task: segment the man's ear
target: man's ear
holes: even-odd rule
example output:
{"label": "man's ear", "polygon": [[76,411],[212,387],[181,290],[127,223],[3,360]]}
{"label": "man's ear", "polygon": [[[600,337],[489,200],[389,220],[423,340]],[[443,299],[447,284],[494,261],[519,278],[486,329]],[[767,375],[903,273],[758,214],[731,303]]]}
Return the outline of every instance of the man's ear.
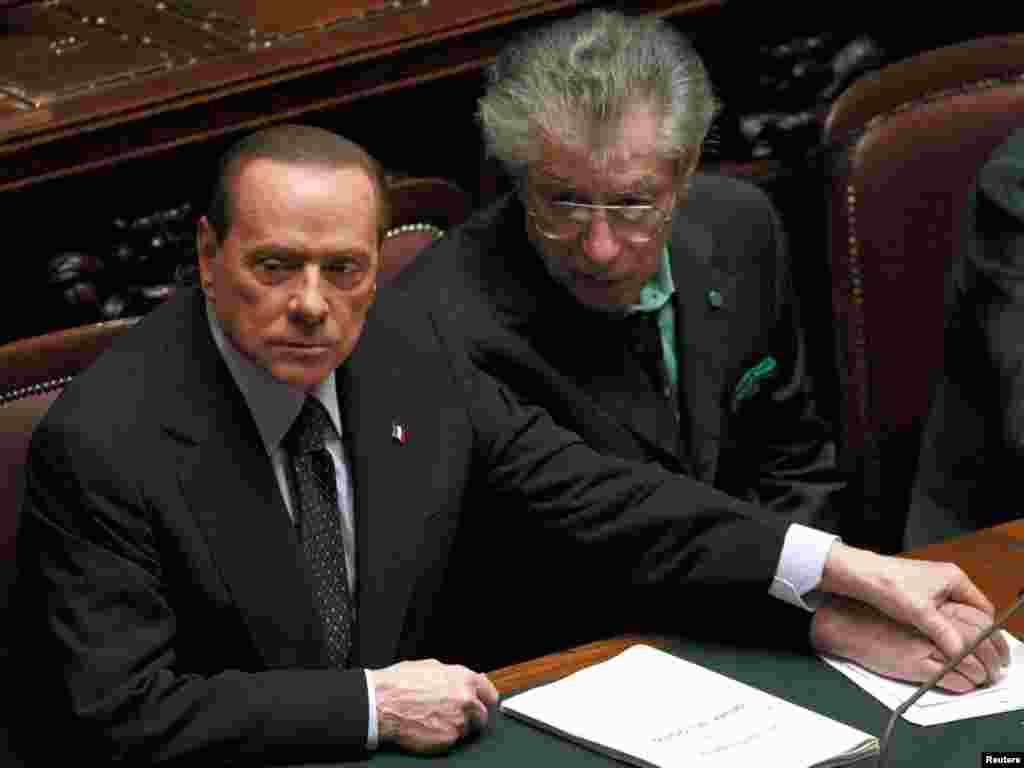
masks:
{"label": "man's ear", "polygon": [[690,177],[697,169],[701,155],[701,147],[697,147],[690,150],[681,158],[679,172],[680,170],[680,178],[684,185],[688,185]]}
{"label": "man's ear", "polygon": [[219,248],[218,239],[206,216],[202,216],[198,221],[196,239],[196,245],[201,287],[209,300],[214,301],[214,290],[210,263],[217,255]]}

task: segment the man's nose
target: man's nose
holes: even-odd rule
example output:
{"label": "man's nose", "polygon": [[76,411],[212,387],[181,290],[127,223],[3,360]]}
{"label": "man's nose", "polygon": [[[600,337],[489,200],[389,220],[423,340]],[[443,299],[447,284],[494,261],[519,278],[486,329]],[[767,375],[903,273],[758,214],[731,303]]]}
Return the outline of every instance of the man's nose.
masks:
{"label": "man's nose", "polygon": [[582,247],[584,254],[590,263],[605,266],[615,259],[621,249],[621,245],[610,224],[607,213],[602,210],[593,210],[590,220],[583,234]]}
{"label": "man's nose", "polygon": [[323,293],[323,277],[319,265],[312,264],[306,266],[302,271],[300,277],[300,284],[293,299],[293,308],[297,315],[306,322],[314,323],[322,320],[327,312],[327,303]]}

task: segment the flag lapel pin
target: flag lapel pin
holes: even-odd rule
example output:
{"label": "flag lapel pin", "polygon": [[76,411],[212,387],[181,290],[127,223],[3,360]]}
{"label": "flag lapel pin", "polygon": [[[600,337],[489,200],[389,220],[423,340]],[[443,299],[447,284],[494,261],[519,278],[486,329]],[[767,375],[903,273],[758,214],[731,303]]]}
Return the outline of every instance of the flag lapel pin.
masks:
{"label": "flag lapel pin", "polygon": [[398,422],[392,422],[391,429],[391,436],[392,440],[402,445],[406,443],[408,436],[407,428],[402,424]]}

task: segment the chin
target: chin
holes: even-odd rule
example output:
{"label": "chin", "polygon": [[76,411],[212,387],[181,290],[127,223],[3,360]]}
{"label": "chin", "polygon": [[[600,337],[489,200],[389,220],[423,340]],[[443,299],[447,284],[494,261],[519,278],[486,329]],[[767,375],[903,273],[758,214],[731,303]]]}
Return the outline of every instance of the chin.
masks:
{"label": "chin", "polygon": [[293,366],[276,366],[269,371],[273,377],[282,383],[307,391],[311,391],[321,384],[331,373],[334,369],[333,367],[325,368],[297,368]]}
{"label": "chin", "polygon": [[578,291],[573,291],[574,295],[579,302],[591,309],[608,313],[622,313],[629,305],[629,303],[624,303],[616,297],[605,295],[596,295]]}

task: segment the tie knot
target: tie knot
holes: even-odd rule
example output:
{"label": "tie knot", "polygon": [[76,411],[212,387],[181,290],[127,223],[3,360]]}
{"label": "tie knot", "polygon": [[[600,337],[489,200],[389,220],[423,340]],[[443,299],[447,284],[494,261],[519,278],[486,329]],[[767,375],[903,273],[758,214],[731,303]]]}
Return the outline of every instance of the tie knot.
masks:
{"label": "tie knot", "polygon": [[298,415],[282,441],[285,448],[291,455],[299,455],[317,451],[324,448],[327,437],[335,435],[336,431],[327,411],[323,404],[316,398],[308,395]]}

